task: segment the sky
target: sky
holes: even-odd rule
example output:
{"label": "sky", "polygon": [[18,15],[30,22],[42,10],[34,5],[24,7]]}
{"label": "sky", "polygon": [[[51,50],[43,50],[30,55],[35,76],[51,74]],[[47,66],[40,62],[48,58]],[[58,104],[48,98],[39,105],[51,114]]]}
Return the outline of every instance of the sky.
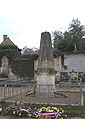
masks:
{"label": "sky", "polygon": [[83,26],[84,24],[85,26],[85,0],[0,0],[0,44],[3,40],[3,35],[6,34],[18,47],[22,49],[23,48],[26,46],[29,48],[33,48],[34,47],[39,48],[40,44],[41,33],[47,31],[51,33],[51,35],[53,31],[58,30],[63,31],[63,32],[68,29],[68,27],[72,20],[78,18]]}

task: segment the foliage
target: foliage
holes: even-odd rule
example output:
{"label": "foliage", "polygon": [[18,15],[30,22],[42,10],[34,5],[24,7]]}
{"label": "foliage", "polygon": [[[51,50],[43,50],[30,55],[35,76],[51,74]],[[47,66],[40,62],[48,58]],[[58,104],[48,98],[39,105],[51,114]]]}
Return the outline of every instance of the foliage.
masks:
{"label": "foliage", "polygon": [[30,52],[27,56],[27,54],[25,55],[21,55],[21,53],[17,46],[15,45],[0,45],[0,58],[3,58],[1,57],[6,56],[9,60],[9,64],[11,64],[12,70],[14,73],[15,74],[19,76],[20,77],[29,77],[27,76],[32,77],[34,76],[34,71],[33,58]]}
{"label": "foliage", "polygon": [[5,56],[9,59],[9,63],[10,63],[14,60],[13,59],[20,55],[20,52],[17,46],[11,45],[0,45],[0,57],[1,59],[4,55]]}
{"label": "foliage", "polygon": [[7,49],[17,49],[19,48],[15,45],[0,45],[0,50]]}
{"label": "foliage", "polygon": [[68,51],[66,52],[71,52],[75,50],[75,46],[79,52],[81,50],[85,50],[85,28],[82,24],[81,26],[81,22],[77,19],[73,19],[71,23],[68,28],[68,31],[66,31],[63,33],[60,31],[54,31],[53,33],[54,39],[53,40],[53,44],[54,48],[58,51],[63,52]]}
{"label": "foliage", "polygon": [[55,31],[53,32],[54,42],[53,41],[54,48],[57,48],[57,44],[61,42],[63,39],[63,33],[60,31]]}
{"label": "foliage", "polygon": [[25,58],[25,56],[17,59],[15,60],[13,60],[12,64],[11,64],[13,72],[20,77],[33,77],[34,75],[34,67],[33,60],[32,56],[28,56],[27,58],[27,54]]}

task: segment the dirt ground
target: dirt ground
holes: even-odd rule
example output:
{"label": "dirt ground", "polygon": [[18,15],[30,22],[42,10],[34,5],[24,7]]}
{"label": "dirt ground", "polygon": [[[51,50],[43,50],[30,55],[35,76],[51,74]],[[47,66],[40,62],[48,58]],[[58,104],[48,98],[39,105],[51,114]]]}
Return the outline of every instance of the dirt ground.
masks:
{"label": "dirt ground", "polygon": [[[30,118],[22,118],[10,116],[0,116],[0,119],[32,119]],[[85,119],[85,118],[77,117],[68,117],[66,118],[64,119]]]}
{"label": "dirt ground", "polygon": [[65,119],[85,119],[85,118],[77,117],[72,117],[68,118]]}
{"label": "dirt ground", "polygon": [[31,119],[29,118],[22,118],[10,116],[0,116],[0,119]]}

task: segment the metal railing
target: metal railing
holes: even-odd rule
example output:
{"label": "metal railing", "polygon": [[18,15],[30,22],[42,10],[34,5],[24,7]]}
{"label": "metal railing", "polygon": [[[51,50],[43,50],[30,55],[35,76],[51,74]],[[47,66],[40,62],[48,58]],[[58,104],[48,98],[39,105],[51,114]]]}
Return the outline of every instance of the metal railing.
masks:
{"label": "metal railing", "polygon": [[[33,96],[31,96],[27,93],[30,92],[31,92],[35,90],[35,93],[37,93],[37,88],[35,89],[35,85],[36,86],[38,85],[35,83],[30,83],[26,81],[0,81],[0,100],[5,99],[3,100],[8,100],[9,98],[13,100],[14,96],[16,99],[20,94],[20,97],[18,97],[19,102],[20,101],[26,101],[32,103],[39,103],[37,102],[44,103],[42,102],[47,103],[49,103],[61,105],[67,105],[82,106],[83,104],[83,100],[82,85],[82,78],[81,78],[78,83],[71,82],[70,78],[68,82],[60,82],[60,83],[55,85],[55,91],[52,87],[51,89],[50,86],[45,85],[45,89],[44,91],[44,85],[43,87],[44,93],[42,94],[45,94],[44,98],[36,96],[36,94]],[[48,97],[48,93],[46,92],[49,92],[49,95],[51,91],[52,90],[53,93],[53,90],[54,90],[54,95],[52,94],[53,97],[49,98],[45,98]],[[38,92],[42,92],[43,91],[39,91],[40,90],[42,89],[40,88],[38,88],[38,91]],[[27,98],[26,95],[24,94],[28,94]],[[47,89],[49,89],[50,91],[46,90]]]}

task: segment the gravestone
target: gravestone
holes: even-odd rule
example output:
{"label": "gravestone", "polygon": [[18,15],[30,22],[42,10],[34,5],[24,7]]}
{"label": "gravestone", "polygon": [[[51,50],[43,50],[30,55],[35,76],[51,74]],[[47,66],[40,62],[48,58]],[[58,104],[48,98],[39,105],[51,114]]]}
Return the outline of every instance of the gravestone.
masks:
{"label": "gravestone", "polygon": [[48,97],[52,97],[54,96],[55,86],[55,78],[54,69],[53,56],[52,45],[51,40],[51,36],[49,32],[45,32],[41,33],[41,38],[40,47],[38,61],[38,69],[37,74],[38,72],[37,79],[37,89],[36,96],[46,97],[50,98]]}
{"label": "gravestone", "polygon": [[16,79],[15,80],[18,78],[16,76],[12,71],[11,65],[9,65],[9,74],[8,75],[9,79],[14,79],[12,80]]}
{"label": "gravestone", "polygon": [[1,73],[7,75],[8,75],[9,63],[9,61],[7,57],[5,56],[3,56],[1,60]]}

